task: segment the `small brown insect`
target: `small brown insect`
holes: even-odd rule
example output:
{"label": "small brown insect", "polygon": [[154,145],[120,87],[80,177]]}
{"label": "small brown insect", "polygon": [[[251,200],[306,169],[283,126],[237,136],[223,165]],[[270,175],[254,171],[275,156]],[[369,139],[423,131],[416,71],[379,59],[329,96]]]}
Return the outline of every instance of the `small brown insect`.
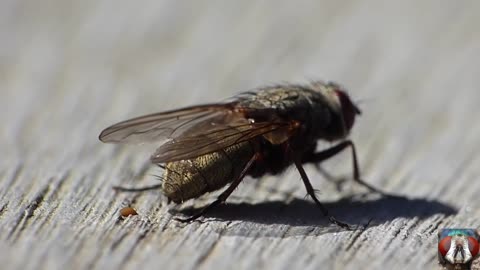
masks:
{"label": "small brown insect", "polygon": [[[309,163],[317,164],[335,155],[347,147],[352,148],[353,160],[353,178],[359,183],[374,191],[378,190],[361,180],[355,149],[353,142],[345,139],[353,125],[356,117],[361,112],[341,87],[334,83],[325,83],[316,81],[305,85],[288,84],[265,87],[242,93],[225,102],[194,106],[139,117],[118,123],[104,130],[99,137],[101,141],[110,143],[143,142],[153,142],[162,143],[151,157],[151,161],[165,168],[162,186],[163,193],[176,204],[221,188],[227,184],[231,183],[216,200],[196,214],[181,221],[192,221],[226,200],[246,175],[257,177],[267,174],[278,174],[292,164],[298,169],[307,191],[325,216],[333,223],[349,229],[349,225],[334,218],[317,198],[302,164]],[[320,152],[316,152],[317,140],[340,141],[337,145]]]}
{"label": "small brown insect", "polygon": [[120,212],[121,217],[125,218],[129,216],[138,215],[138,214],[134,208],[130,207],[125,207],[121,209]]}

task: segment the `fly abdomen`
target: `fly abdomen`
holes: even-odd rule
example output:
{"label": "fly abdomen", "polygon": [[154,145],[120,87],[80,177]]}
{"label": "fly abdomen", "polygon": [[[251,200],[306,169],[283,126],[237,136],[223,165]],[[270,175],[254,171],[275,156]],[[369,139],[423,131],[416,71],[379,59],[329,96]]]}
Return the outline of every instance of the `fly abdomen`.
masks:
{"label": "fly abdomen", "polygon": [[189,199],[198,197],[208,192],[218,190],[239,176],[246,164],[254,154],[253,146],[248,142],[242,142],[219,151],[203,155],[193,159],[176,161],[167,163],[165,168],[164,179],[162,186],[164,194],[170,199],[176,203],[180,203]]}

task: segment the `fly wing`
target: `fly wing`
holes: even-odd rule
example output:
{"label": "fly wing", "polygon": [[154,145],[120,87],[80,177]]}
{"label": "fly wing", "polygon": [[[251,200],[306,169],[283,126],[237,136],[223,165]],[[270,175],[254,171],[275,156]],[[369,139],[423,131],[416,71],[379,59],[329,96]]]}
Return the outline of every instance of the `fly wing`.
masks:
{"label": "fly wing", "polygon": [[143,116],[121,122],[107,128],[100,134],[99,139],[104,142],[115,143],[131,143],[158,142],[162,143],[150,159],[155,163],[163,163],[185,159],[189,159],[220,150],[238,143],[244,142],[259,136],[267,136],[274,133],[285,134],[291,129],[291,123],[275,118],[275,111],[271,109],[254,109],[242,106],[235,102],[220,104],[212,104],[188,107],[181,109]]}
{"label": "fly wing", "polygon": [[247,121],[240,123],[240,121],[235,124],[229,123],[211,126],[208,130],[197,127],[193,128],[191,133],[189,132],[166,143],[160,146],[152,156],[150,160],[154,163],[162,163],[195,158],[195,157],[217,151],[242,142],[248,141],[259,136],[267,135],[277,131],[288,131],[291,126],[289,122],[266,122],[250,123]]}
{"label": "fly wing", "polygon": [[235,103],[227,103],[225,104],[210,104],[190,107],[142,116],[121,122],[111,126],[102,131],[98,138],[103,142],[112,143],[133,143],[160,142],[180,136],[187,130],[189,130],[200,123],[222,124],[231,119],[235,113],[232,109]]}

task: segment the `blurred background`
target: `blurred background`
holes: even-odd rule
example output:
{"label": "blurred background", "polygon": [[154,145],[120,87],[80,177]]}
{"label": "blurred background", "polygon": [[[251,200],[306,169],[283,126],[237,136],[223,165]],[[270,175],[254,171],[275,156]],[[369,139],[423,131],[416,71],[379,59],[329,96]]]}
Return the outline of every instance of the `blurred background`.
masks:
{"label": "blurred background", "polygon": [[[40,268],[61,269],[75,259],[74,268],[126,267],[164,265],[189,269],[198,266],[196,259],[185,265],[168,244],[157,248],[155,237],[138,250],[131,249],[137,262],[116,260],[121,254],[93,256],[91,252],[111,244],[111,238],[95,249],[100,230],[129,231],[130,227],[115,228],[113,217],[127,195],[115,195],[109,187],[120,184],[136,185],[153,177],[147,159],[155,146],[119,147],[101,144],[97,138],[101,130],[111,124],[135,116],[194,104],[221,100],[237,93],[263,85],[287,81],[301,83],[316,79],[341,83],[364,112],[356,123],[351,136],[356,143],[364,178],[377,187],[412,198],[421,198],[456,210],[452,217],[424,202],[413,215],[380,217],[391,210],[378,203],[355,214],[338,210],[344,219],[357,215],[353,222],[362,222],[364,214],[380,211],[379,222],[356,247],[368,248],[369,255],[342,255],[333,249],[327,252],[321,248],[315,224],[284,225],[306,238],[304,231],[313,232],[296,255],[287,249],[295,239],[277,243],[276,248],[262,251],[263,258],[251,258],[246,266],[257,267],[271,257],[269,268],[288,267],[287,258],[297,258],[296,267],[317,269],[320,265],[337,269],[358,269],[358,264],[376,270],[389,265],[394,269],[422,265],[430,268],[436,264],[436,228],[446,226],[474,227],[479,223],[478,191],[480,136],[479,113],[480,1],[380,1],[121,1],[0,0],[0,199],[0,256],[12,268]],[[234,201],[254,204],[274,199],[303,198],[305,193],[295,169],[280,177],[266,177],[264,185],[250,179],[234,193]],[[152,228],[179,237],[206,233],[176,228],[158,207],[159,193],[150,193],[136,198],[136,204],[148,217]],[[315,169],[307,167],[322,200],[334,202],[344,196],[323,181]],[[351,159],[347,153],[324,164],[333,175],[351,175]],[[201,264],[204,269],[222,264],[221,257],[243,259],[233,246],[226,244],[220,252]],[[341,251],[350,239],[321,235]],[[405,236],[383,246],[372,243],[389,234]],[[41,206],[25,214],[40,195]],[[275,225],[264,225],[259,232],[278,229]],[[216,231],[222,222],[202,226]],[[401,258],[395,255],[399,247],[407,247]],[[236,234],[237,247],[248,246]],[[418,204],[407,204],[405,211],[418,208]],[[419,221],[414,216],[429,213]],[[31,256],[31,262],[25,262],[25,256]],[[73,229],[79,238],[70,236]],[[77,238],[84,240],[81,248]]]}

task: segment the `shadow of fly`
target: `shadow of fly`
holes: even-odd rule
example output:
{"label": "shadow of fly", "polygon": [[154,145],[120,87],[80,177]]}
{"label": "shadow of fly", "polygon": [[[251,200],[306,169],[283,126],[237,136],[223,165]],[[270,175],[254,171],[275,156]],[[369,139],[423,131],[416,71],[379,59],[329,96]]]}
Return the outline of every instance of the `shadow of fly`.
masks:
{"label": "shadow of fly", "polygon": [[[307,163],[319,164],[347,148],[351,148],[353,159],[353,179],[373,192],[380,192],[361,179],[355,148],[351,140],[346,139],[355,121],[355,117],[361,113],[344,90],[338,84],[315,81],[305,85],[283,84],[259,88],[239,94],[223,102],[194,106],[142,116],[118,123],[103,130],[98,138],[103,142],[112,143],[138,143],[151,142],[161,144],[150,158],[152,163],[158,164],[165,169],[161,188],[166,197],[178,204],[229,185],[212,203],[188,218],[178,220],[188,222],[195,220],[219,204],[224,203],[246,175],[257,177],[267,174],[279,174],[292,164],[297,168],[307,192],[312,198],[323,214],[332,223],[348,229],[353,227],[331,215],[318,199],[303,166]],[[316,150],[318,140],[338,143],[332,147],[321,151]]]}

